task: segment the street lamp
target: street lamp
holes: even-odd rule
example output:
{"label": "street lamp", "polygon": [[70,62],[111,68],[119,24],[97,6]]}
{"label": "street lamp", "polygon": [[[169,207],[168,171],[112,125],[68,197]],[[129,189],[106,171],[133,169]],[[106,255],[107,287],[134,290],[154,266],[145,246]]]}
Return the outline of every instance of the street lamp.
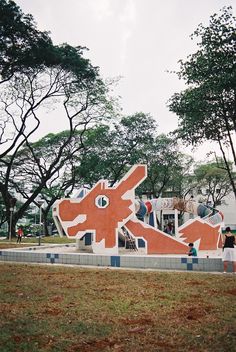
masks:
{"label": "street lamp", "polygon": [[10,215],[9,230],[9,241],[11,241],[12,237],[11,235],[12,231],[12,225],[13,215],[14,209],[16,202],[16,198],[10,198],[9,202],[10,206]]}
{"label": "street lamp", "polygon": [[39,214],[40,216],[39,217],[40,231],[38,239],[39,242],[38,243],[39,247],[41,245],[41,241],[42,227],[42,205],[44,204],[44,200],[38,200],[37,202],[39,206],[40,214]]}

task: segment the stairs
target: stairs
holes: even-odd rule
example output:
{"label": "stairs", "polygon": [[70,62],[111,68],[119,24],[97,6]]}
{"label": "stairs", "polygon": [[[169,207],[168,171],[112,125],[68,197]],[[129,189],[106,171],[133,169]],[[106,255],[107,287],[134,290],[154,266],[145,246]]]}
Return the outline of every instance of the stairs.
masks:
{"label": "stairs", "polygon": [[138,251],[136,244],[136,241],[135,240],[124,227],[123,229],[122,227],[121,232],[122,230],[122,234],[124,237],[125,245],[125,249],[129,249],[131,251]]}

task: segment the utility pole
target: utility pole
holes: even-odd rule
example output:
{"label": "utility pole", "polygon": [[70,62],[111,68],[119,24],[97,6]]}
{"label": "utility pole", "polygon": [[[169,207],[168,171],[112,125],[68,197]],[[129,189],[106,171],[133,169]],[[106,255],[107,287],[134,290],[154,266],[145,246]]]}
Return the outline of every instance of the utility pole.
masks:
{"label": "utility pole", "polygon": [[38,244],[40,247],[41,243],[42,227],[42,207],[44,203],[44,200],[38,200],[37,202],[39,206],[40,213],[39,216],[40,214],[39,218],[40,217],[39,221],[40,227],[40,231],[38,239]]}
{"label": "utility pole", "polygon": [[17,202],[16,198],[10,198],[10,202],[9,200],[10,206],[10,215],[9,228],[9,232],[8,237],[10,242],[12,238],[12,222],[13,218],[14,208],[16,204],[16,200]]}

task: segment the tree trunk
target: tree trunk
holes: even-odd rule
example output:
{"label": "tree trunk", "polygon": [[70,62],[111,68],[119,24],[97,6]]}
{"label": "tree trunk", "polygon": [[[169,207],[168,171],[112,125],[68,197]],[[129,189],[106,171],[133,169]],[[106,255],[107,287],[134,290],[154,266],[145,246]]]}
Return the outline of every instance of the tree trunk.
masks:
{"label": "tree trunk", "polygon": [[43,223],[43,233],[45,236],[49,236],[49,233],[47,223],[47,219],[44,218]]}
{"label": "tree trunk", "polygon": [[43,235],[48,236],[49,236],[49,233],[47,223],[47,218],[48,212],[46,207],[46,209],[42,208],[41,207],[42,216],[42,220],[41,218],[42,223],[41,227],[42,233]]}
{"label": "tree trunk", "polygon": [[226,168],[230,181],[233,191],[235,197],[236,199],[236,187],[235,182],[233,176],[233,175],[229,166],[228,161],[226,156],[221,142],[220,139],[218,141],[220,148],[223,158]]}

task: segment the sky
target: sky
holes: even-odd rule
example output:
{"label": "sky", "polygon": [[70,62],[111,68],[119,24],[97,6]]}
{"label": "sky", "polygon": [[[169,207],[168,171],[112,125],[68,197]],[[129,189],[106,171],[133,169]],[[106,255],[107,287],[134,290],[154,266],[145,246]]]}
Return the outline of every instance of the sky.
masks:
{"label": "sky", "polygon": [[[149,113],[158,123],[158,133],[167,133],[175,129],[178,124],[177,116],[168,110],[167,102],[175,92],[179,92],[185,88],[184,82],[179,80],[176,74],[168,72],[179,69],[178,61],[197,51],[197,41],[190,40],[190,36],[201,22],[208,26],[210,16],[217,12],[225,6],[232,6],[235,16],[235,0],[83,0],[15,0],[24,13],[31,13],[36,21],[38,29],[50,31],[54,44],[68,43],[74,45],[86,46],[89,50],[86,55],[94,66],[100,66],[100,73],[103,78],[114,78],[121,77],[114,93],[121,97],[120,102],[124,115],[131,115],[137,112]],[[47,130],[40,130],[42,136],[49,132],[58,132],[64,128],[59,121],[50,123],[48,118]],[[215,146],[208,144],[199,152],[194,152],[193,157],[202,157]]]}

